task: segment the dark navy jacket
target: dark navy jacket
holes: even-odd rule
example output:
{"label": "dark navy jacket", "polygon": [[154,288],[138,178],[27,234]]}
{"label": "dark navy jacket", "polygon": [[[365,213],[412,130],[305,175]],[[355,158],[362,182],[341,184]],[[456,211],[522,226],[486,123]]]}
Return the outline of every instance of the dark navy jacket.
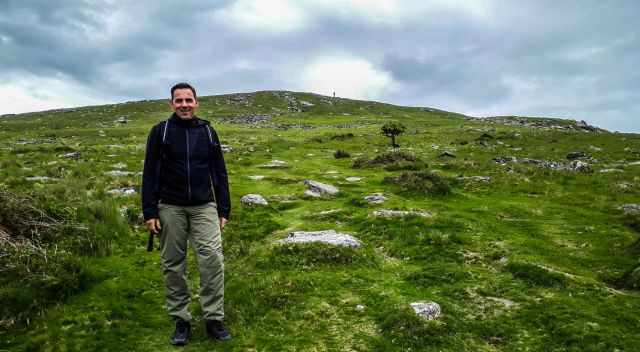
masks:
{"label": "dark navy jacket", "polygon": [[195,116],[189,120],[183,120],[174,113],[167,121],[163,121],[153,127],[148,138],[144,166],[142,185],[142,203],[144,219],[158,218],[158,202],[176,205],[201,205],[215,200],[217,204],[218,215],[228,219],[230,214],[230,199],[227,172],[218,136],[208,121],[199,119]]}

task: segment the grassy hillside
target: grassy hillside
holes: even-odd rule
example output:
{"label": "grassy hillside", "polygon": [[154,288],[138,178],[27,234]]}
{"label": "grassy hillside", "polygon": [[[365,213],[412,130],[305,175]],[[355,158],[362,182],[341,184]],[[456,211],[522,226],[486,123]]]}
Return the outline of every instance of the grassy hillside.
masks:
{"label": "grassy hillside", "polygon": [[[611,133],[573,121],[541,118],[499,117],[483,120],[430,108],[404,107],[291,92],[260,92],[201,97],[199,116],[212,122],[222,140],[233,149],[225,154],[232,196],[232,219],[223,233],[226,282],[225,311],[234,340],[221,344],[205,339],[196,289],[192,290],[195,336],[185,350],[284,351],[634,351],[640,344],[640,272],[632,272],[638,265],[639,215],[625,214],[620,207],[640,200],[640,135]],[[170,116],[167,101],[147,101],[0,117],[0,254],[0,301],[0,351],[174,350],[167,341],[173,328],[165,312],[159,254],[145,252],[146,234],[141,225],[139,192],[146,137],[152,125]],[[348,233],[363,241],[358,249],[320,245],[285,246],[274,243],[292,231],[331,230]],[[416,316],[409,303],[428,300],[440,304],[443,315],[430,322]],[[304,195],[306,178],[339,187],[336,196],[315,198]],[[395,151],[379,130],[388,121],[402,122],[407,128]],[[424,211],[432,216],[374,217],[372,212],[383,209]],[[242,206],[239,199],[250,192],[263,195],[270,204],[264,207]],[[363,197],[380,192],[388,199],[383,204],[369,204]],[[196,266],[190,261],[191,287],[199,287]],[[285,161],[283,167],[265,167],[273,160]],[[333,157],[339,149],[346,158]]]}

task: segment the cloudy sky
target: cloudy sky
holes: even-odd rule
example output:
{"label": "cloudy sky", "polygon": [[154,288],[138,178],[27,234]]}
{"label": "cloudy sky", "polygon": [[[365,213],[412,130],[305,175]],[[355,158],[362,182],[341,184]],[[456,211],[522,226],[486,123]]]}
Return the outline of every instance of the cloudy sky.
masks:
{"label": "cloudy sky", "polygon": [[476,116],[507,115],[545,116],[578,119],[611,130],[640,133],[640,71],[635,66],[640,64],[640,1],[450,0],[298,0],[160,1],[0,0],[0,114],[166,97],[169,86],[178,81],[190,81],[201,95],[276,89],[302,91],[387,102],[402,105],[429,106]]}

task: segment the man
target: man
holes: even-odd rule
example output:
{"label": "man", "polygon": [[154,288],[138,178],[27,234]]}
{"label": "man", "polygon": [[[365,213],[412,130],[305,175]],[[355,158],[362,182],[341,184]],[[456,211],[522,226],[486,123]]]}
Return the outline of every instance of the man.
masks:
{"label": "man", "polygon": [[170,342],[175,345],[186,345],[190,336],[192,317],[188,310],[189,296],[186,278],[187,241],[191,243],[197,259],[200,276],[200,300],[204,316],[206,330],[209,336],[218,340],[229,340],[231,336],[222,323],[224,315],[223,310],[224,275],[221,233],[230,216],[230,200],[226,168],[218,136],[208,122],[197,117],[195,113],[199,105],[195,89],[187,83],[179,83],[171,88],[171,108],[174,112],[168,120],[159,123],[153,127],[148,137],[142,184],[142,207],[147,228],[154,233],[160,233],[160,246],[166,290],[166,304],[169,315],[175,320],[175,329]]}

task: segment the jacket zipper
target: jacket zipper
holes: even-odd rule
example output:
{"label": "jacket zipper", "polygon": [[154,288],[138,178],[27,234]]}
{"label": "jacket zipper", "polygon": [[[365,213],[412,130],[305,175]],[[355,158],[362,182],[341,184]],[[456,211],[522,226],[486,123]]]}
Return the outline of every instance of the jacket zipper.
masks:
{"label": "jacket zipper", "polygon": [[187,161],[187,179],[188,193],[188,197],[189,201],[191,201],[191,197],[190,176],[190,165],[189,138],[189,128],[185,130],[186,137],[186,141]]}

